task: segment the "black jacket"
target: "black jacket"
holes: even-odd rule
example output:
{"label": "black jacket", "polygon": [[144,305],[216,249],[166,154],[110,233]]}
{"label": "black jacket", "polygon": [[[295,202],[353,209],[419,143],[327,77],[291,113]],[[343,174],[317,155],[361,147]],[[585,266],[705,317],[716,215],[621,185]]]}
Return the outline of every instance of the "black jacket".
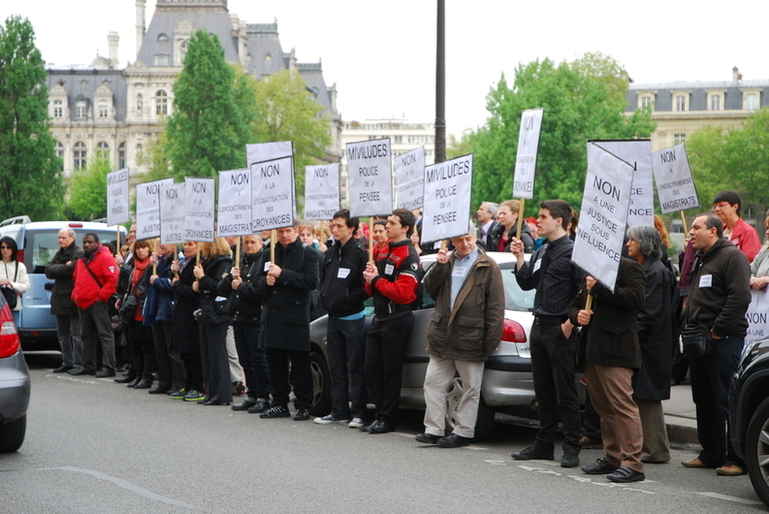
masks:
{"label": "black jacket", "polygon": [[256,254],[250,255],[244,253],[241,259],[240,267],[242,281],[237,290],[232,290],[232,275],[230,274],[220,281],[217,287],[220,296],[230,298],[228,313],[232,316],[233,323],[259,324],[261,316],[264,295],[256,292],[255,279],[263,269],[265,263],[264,252],[257,252]]}
{"label": "black jacket", "polygon": [[[499,248],[500,241],[505,228],[502,224],[498,223],[488,235],[487,240],[486,251],[496,252],[500,251]],[[527,223],[523,222],[521,230],[521,236],[520,238],[524,245],[524,253],[533,253],[536,247],[529,227]],[[510,251],[509,241],[502,251],[506,252]],[[517,226],[515,224],[513,230],[513,236],[517,231]]]}
{"label": "black jacket", "polygon": [[364,308],[363,302],[369,297],[364,288],[365,281],[362,275],[367,263],[368,257],[367,252],[353,237],[343,246],[337,241],[325,252],[323,265],[321,271],[321,301],[324,308],[332,318],[344,317],[361,312]]}
{"label": "black jacket", "polygon": [[[54,280],[50,303],[51,307],[51,314],[56,315],[74,315],[78,314],[78,308],[71,298],[71,294],[74,287],[73,275],[75,267],[75,261],[83,254],[83,250],[73,242],[68,248],[61,248],[56,252],[51,260],[45,268],[45,273],[46,277]],[[66,262],[72,262],[68,266]]]}
{"label": "black jacket", "polygon": [[193,270],[196,264],[196,258],[194,255],[184,263],[179,273],[179,280],[173,282],[174,296],[172,346],[173,352],[200,354],[199,331],[198,323],[193,314],[197,307],[200,294],[192,290],[192,285],[195,281]]}
{"label": "black jacket", "polygon": [[202,264],[205,272],[205,276],[199,279],[199,286],[200,296],[198,301],[198,305],[201,310],[200,322],[213,324],[230,322],[231,318],[227,312],[228,308],[228,301],[229,297],[220,296],[217,290],[218,283],[229,274],[232,266],[232,258],[228,255],[220,255],[204,260]]}

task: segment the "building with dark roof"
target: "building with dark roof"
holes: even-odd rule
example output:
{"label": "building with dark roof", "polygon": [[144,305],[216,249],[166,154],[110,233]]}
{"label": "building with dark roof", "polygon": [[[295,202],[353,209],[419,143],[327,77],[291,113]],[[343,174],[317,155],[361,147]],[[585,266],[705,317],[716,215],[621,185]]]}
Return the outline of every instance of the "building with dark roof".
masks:
{"label": "building with dark roof", "polygon": [[324,108],[323,116],[328,119],[332,141],[327,150],[327,161],[338,162],[341,157],[341,119],[336,106],[336,85],[326,86],[321,63],[298,63],[294,49],[285,53],[279,39],[277,23],[249,24],[228,11],[226,0],[156,0],[156,8],[148,27],[144,24],[146,0],[136,0],[137,59],[121,70],[118,65],[118,33],[109,32],[109,57],[97,57],[92,64],[48,68],[49,108],[53,134],[57,141],[57,153],[63,160],[63,173],[68,178],[74,170],[86,165],[88,158],[99,152],[109,157],[115,169],[129,167],[132,176],[147,171],[142,155],[163,129],[167,118],[173,113],[173,85],[181,72],[188,41],[197,30],[204,29],[218,37],[228,61],[240,64],[253,77],[260,79],[284,69],[295,70],[304,78],[308,88]]}

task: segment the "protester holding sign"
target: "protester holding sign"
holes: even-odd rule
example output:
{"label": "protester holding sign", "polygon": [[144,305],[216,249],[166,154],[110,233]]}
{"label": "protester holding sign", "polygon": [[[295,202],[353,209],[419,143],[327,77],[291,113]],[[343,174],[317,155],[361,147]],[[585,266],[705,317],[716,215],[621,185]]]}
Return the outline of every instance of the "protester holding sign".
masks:
{"label": "protester holding sign", "polygon": [[766,291],[769,284],[769,217],[767,217],[764,222],[764,226],[766,230],[766,242],[757,255],[751,264],[751,275],[750,284],[753,289],[761,291]]}
{"label": "protester holding sign", "polygon": [[719,217],[723,223],[724,227],[724,234],[738,249],[744,253],[750,263],[759,252],[761,245],[756,230],[741,218],[740,214],[741,206],[741,198],[737,192],[733,191],[721,191],[715,197],[713,203],[713,210]]}
{"label": "protester holding sign", "polygon": [[[520,202],[516,200],[508,200],[501,203],[497,212],[497,225],[491,233],[487,237],[487,251],[502,252],[510,251],[510,244],[516,234],[520,212]],[[520,238],[524,245],[524,253],[533,253],[535,246],[528,224],[523,223]]]}

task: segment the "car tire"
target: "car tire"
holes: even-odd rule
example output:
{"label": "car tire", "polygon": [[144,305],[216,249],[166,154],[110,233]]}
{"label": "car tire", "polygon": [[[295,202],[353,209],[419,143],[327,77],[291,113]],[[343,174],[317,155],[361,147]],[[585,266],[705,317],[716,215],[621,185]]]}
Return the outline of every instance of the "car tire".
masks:
{"label": "car tire", "polygon": [[318,351],[311,351],[309,357],[313,388],[313,394],[311,406],[309,410],[312,416],[323,416],[331,412],[330,384],[330,374],[328,366],[323,354]]}
{"label": "car tire", "polygon": [[14,421],[0,425],[0,453],[9,453],[17,451],[21,446],[24,440],[26,431],[26,414]]}
{"label": "car tire", "polygon": [[[449,384],[447,388],[446,405],[446,433],[451,433],[456,425],[456,415],[459,405],[464,394],[464,388],[460,377],[454,377]],[[477,417],[474,436],[474,440],[478,441],[488,437],[493,427],[495,416],[495,409],[487,405],[481,395],[479,400]]]}
{"label": "car tire", "polygon": [[767,435],[769,431],[769,398],[766,398],[755,411],[749,423],[744,446],[748,473],[754,489],[763,502],[769,506],[769,439]]}

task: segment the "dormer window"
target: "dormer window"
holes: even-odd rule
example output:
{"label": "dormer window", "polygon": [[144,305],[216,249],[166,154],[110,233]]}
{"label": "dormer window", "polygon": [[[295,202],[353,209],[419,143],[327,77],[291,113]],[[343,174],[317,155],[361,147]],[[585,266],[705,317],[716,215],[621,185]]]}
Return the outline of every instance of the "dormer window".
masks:
{"label": "dormer window", "polygon": [[166,43],[169,41],[169,37],[164,33],[160,33],[162,34],[159,34],[157,39],[158,43]]}

